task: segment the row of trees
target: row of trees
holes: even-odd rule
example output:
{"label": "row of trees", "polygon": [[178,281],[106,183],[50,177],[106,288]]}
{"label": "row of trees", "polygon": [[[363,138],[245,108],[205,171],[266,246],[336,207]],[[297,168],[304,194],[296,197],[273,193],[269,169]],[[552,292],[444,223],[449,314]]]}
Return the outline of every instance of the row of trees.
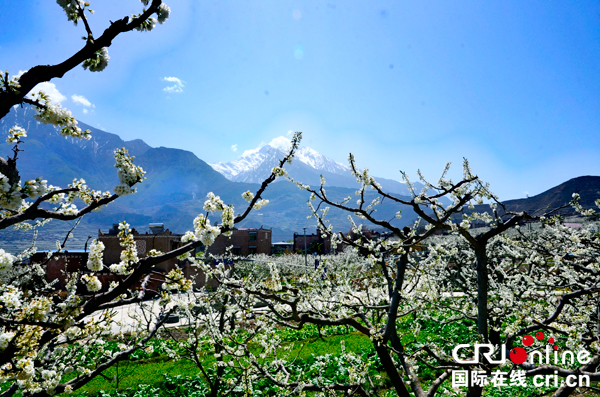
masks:
{"label": "row of trees", "polygon": [[[432,396],[444,393],[482,396],[486,381],[466,382],[461,389],[449,385],[456,370],[488,376],[500,372],[513,379],[555,374],[561,378],[584,375],[592,381],[600,381],[600,363],[599,234],[593,230],[564,228],[554,211],[530,214],[509,212],[464,162],[461,181],[447,179],[447,167],[435,185],[421,178],[426,187],[419,193],[404,174],[413,196],[406,198],[386,193],[365,169],[359,170],[352,155],[348,161],[359,185],[355,196],[338,202],[327,197],[324,181],[317,189],[287,178],[311,195],[308,204],[323,233],[330,236],[333,244],[344,243],[354,250],[327,262],[329,272],[300,272],[297,267],[267,262],[263,268],[211,266],[189,253],[199,246],[212,244],[217,235],[227,233],[253,209],[267,204],[260,196],[276,177],[287,176],[284,165],[291,161],[301,138],[297,133],[289,151],[256,192],[242,194],[249,204],[239,216],[216,195],[209,195],[202,213],[194,220],[193,229],[184,235],[184,246],[168,253],[153,252],[139,259],[128,224],[122,222],[119,235],[123,249],[120,262],[105,268],[102,262],[103,245],[93,242],[88,266],[90,274],[73,274],[65,294],[58,294],[45,280],[43,267],[28,263],[32,249],[16,256],[0,251],[0,378],[9,386],[0,396],[9,396],[19,392],[36,397],[76,390],[153,339],[172,309],[180,308],[193,320],[185,355],[198,364],[213,396],[227,395],[241,386],[250,396],[257,378],[267,381],[279,395],[310,392],[377,396],[390,387],[397,396]],[[27,132],[18,125],[9,130],[8,141],[14,143],[12,156],[0,160],[0,227],[39,227],[49,220],[73,220],[109,204],[120,196],[133,193],[145,175],[123,148],[114,152],[119,181],[113,193],[96,191],[78,179],[66,188],[51,186],[42,178],[21,182],[18,169],[18,155]],[[170,9],[159,0],[141,0],[145,7],[139,15],[117,20],[96,38],[87,22],[89,3],[75,0],[58,0],[70,21],[83,24],[86,32],[85,45],[61,64],[34,67],[20,76],[3,75],[0,91],[0,117],[4,117],[15,104],[36,107],[39,121],[58,125],[63,135],[86,139],[90,132],[80,130],[71,114],[41,92],[29,94],[38,83],[61,77],[78,65],[95,72],[108,66],[108,47],[117,36],[132,30],[150,30],[167,19]],[[298,371],[294,359],[280,353],[287,347],[276,334],[281,328],[300,329],[310,324],[320,327],[346,326],[370,338],[375,355],[371,357],[345,352],[342,359],[352,368],[342,382],[326,378],[322,373]],[[220,282],[216,291],[196,290],[177,268],[168,274],[161,294],[162,316],[141,315],[137,329],[127,335],[114,335],[115,308],[142,302],[156,265],[177,256],[195,264],[199,270]],[[499,360],[532,345],[523,337],[540,332],[553,335],[559,350],[590,353],[583,360],[564,363]],[[349,239],[326,221],[329,208],[345,211],[359,220],[352,230],[360,237],[362,221],[387,229],[392,237],[381,240]],[[390,220],[377,217],[377,206],[384,200],[409,207],[421,217],[413,227],[397,228]],[[466,360],[455,360],[455,345],[488,344],[493,353],[479,356],[472,347],[461,350]],[[450,327],[448,340],[423,338],[427,328]],[[109,270],[117,279],[105,293],[95,271]],[[545,227],[533,233],[522,233],[518,225],[523,221],[540,221]],[[567,382],[558,387],[554,396],[568,396],[577,388]],[[101,350],[107,337],[120,339],[119,350]],[[208,349],[216,357],[211,369],[198,357]],[[571,204],[585,216],[596,217],[595,212],[579,207],[576,196]],[[475,232],[469,229],[472,221],[485,222],[489,228]],[[267,308],[249,320],[239,313],[252,313],[258,304]],[[101,360],[85,360],[92,350],[103,352]],[[366,191],[374,190],[379,198],[366,202]],[[385,380],[374,375],[374,367],[386,374]],[[442,238],[434,236],[440,229],[451,234]],[[86,285],[87,293],[77,293],[77,285]],[[449,198],[452,204],[444,206],[442,197]],[[474,207],[488,201],[490,208]],[[141,289],[132,288],[141,281]]]}
{"label": "row of trees", "polygon": [[[456,183],[442,176],[435,185],[422,178],[425,188],[408,199],[388,194],[350,158],[350,164],[359,184],[357,205],[351,205],[352,197],[342,201],[330,201],[323,185],[317,189],[292,181],[312,194],[309,205],[322,230],[331,237],[333,243],[344,243],[353,247],[356,253],[327,260],[328,273],[298,271],[288,258],[251,270],[202,268],[221,282],[218,291],[203,301],[209,311],[219,301],[220,312],[211,317],[196,317],[196,345],[205,349],[207,337],[222,362],[218,373],[235,370],[241,383],[258,378],[269,379],[282,395],[313,391],[374,396],[391,386],[398,396],[430,396],[445,394],[481,396],[492,376],[504,377],[506,386],[515,379],[514,387],[524,387],[528,378],[543,386],[536,377],[556,376],[555,396],[566,396],[599,380],[600,294],[599,233],[592,228],[573,229],[563,226],[555,210],[534,214],[509,212],[471,171],[467,162],[463,164],[463,179]],[[370,338],[377,358],[348,353],[344,355],[353,368],[342,383],[313,374],[309,377],[298,371],[295,358],[282,355],[286,345],[277,335],[280,328],[301,329],[310,324],[320,327],[345,326]],[[351,239],[341,233],[336,233],[325,217],[331,206],[388,230],[395,237],[381,240]],[[377,206],[383,199],[410,206],[427,226],[401,229],[376,216]],[[233,319],[237,313],[251,311],[257,304],[266,305],[267,311],[240,328]],[[538,221],[544,226],[538,231],[524,233],[518,225],[524,221]],[[571,205],[585,216],[598,220],[594,210],[583,210],[575,194]],[[453,388],[451,382],[454,372],[468,376],[462,388]],[[549,358],[530,360],[534,350],[544,350],[549,342]],[[488,227],[474,232],[469,228],[473,220],[485,221]],[[366,189],[374,189],[380,197],[367,203],[364,199]],[[388,382],[378,382],[373,366],[386,373]],[[543,335],[539,346],[532,345],[531,335]],[[518,360],[519,348],[530,355],[529,359]],[[480,352],[489,354],[476,354],[475,343],[488,345]],[[484,201],[489,201],[488,210],[475,212]],[[451,198],[452,205],[441,204],[441,197]],[[470,381],[473,373],[484,377],[478,382]],[[450,234],[441,238],[434,235],[440,230]],[[360,235],[362,227],[356,224],[353,232]],[[455,359],[459,343],[462,360]],[[573,380],[581,376],[585,381],[581,385]],[[443,337],[430,336],[438,330]]]}

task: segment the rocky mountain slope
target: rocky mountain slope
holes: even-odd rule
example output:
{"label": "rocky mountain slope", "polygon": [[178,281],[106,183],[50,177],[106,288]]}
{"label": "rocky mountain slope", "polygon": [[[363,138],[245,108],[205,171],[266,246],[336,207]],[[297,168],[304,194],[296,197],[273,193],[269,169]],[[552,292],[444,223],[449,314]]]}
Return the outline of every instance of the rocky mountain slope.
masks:
{"label": "rocky mountain slope", "polygon": [[[318,186],[320,182],[320,175],[324,176],[328,186],[351,188],[356,188],[356,178],[352,176],[348,166],[331,159],[309,147],[300,147],[292,164],[286,167],[291,177],[312,186]],[[278,145],[268,144],[256,149],[248,150],[237,159],[226,163],[221,162],[210,164],[214,169],[230,180],[238,182],[260,183],[269,175],[272,169],[285,154],[285,148],[280,144],[286,140],[283,136],[273,140],[278,142]],[[407,196],[411,195],[405,184],[394,180],[374,177],[387,192]],[[419,190],[424,186],[418,182],[414,185]]]}
{"label": "rocky mountain slope", "polygon": [[[89,235],[95,236],[98,229],[107,230],[114,223],[125,220],[142,232],[150,222],[162,222],[172,231],[181,233],[192,228],[192,220],[201,212],[208,192],[212,191],[241,212],[246,203],[241,196],[241,192],[257,190],[262,179],[283,155],[282,149],[266,146],[256,150],[254,160],[248,158],[245,166],[230,164],[230,170],[237,170],[236,178],[246,174],[239,182],[231,181],[208,164],[189,151],[162,147],[152,148],[141,140],[123,141],[119,136],[80,123],[80,127],[91,129],[93,138],[88,141],[61,137],[54,127],[38,123],[33,118],[33,110],[26,108],[13,109],[9,115],[0,121],[0,134],[6,135],[9,128],[16,124],[26,129],[28,134],[21,146],[18,162],[22,180],[43,177],[52,185],[65,186],[75,178],[84,178],[93,189],[112,190],[117,183],[113,154],[114,148],[125,147],[136,157],[135,163],[142,166],[147,173],[145,181],[138,186],[138,194],[120,198],[103,210],[84,217],[71,238],[70,248],[82,249]],[[262,196],[271,203],[259,211],[253,211],[240,227],[262,227],[273,228],[273,241],[292,239],[293,232],[301,232],[304,227],[311,231],[316,227],[315,219],[306,219],[310,213],[307,206],[308,194],[282,178],[282,182],[273,183]],[[289,168],[290,174],[307,184],[318,185],[320,173],[326,177],[328,196],[338,200],[353,195],[357,186],[354,179],[343,166],[306,147]],[[600,197],[600,176],[585,176],[573,179],[536,196],[504,202],[509,210],[534,212],[567,204],[574,192],[581,194],[581,203],[586,208],[592,207],[595,199]],[[377,209],[378,219],[392,219],[396,226],[412,224],[417,218],[412,210],[385,200]],[[36,244],[39,249],[53,248],[57,239],[62,240],[73,223],[69,224],[55,221],[39,233]],[[0,231],[0,247],[15,252],[30,245],[33,237],[32,233],[11,230]],[[331,209],[328,218],[337,230],[346,231],[351,227],[347,213]],[[384,179],[378,179],[386,191],[401,195],[408,192],[404,184]],[[11,155],[11,146],[3,142],[0,146],[0,156]],[[370,190],[365,197],[369,203],[375,196]],[[398,221],[394,216],[401,209],[403,217]],[[561,212],[568,215],[574,212],[568,208]],[[485,210],[486,205],[476,209]]]}
{"label": "rocky mountain slope", "polygon": [[[192,228],[192,220],[201,212],[208,192],[212,191],[242,211],[246,203],[241,197],[241,192],[256,191],[260,185],[256,183],[236,182],[230,181],[192,153],[188,151],[163,147],[152,148],[141,140],[123,141],[118,135],[105,132],[81,123],[79,127],[91,129],[93,138],[88,141],[61,137],[54,127],[36,122],[33,118],[33,110],[26,108],[17,108],[0,121],[0,134],[6,135],[9,128],[16,124],[26,129],[28,135],[21,146],[18,163],[22,180],[42,177],[54,186],[65,186],[75,178],[83,178],[91,188],[111,191],[118,182],[112,152],[116,147],[124,147],[136,156],[135,163],[142,166],[146,173],[146,180],[138,186],[138,193],[120,198],[101,211],[87,215],[76,230],[74,240],[81,249],[89,234],[95,234],[98,229],[106,230],[114,223],[125,220],[143,232],[150,222],[164,222],[165,226],[176,232],[183,232]],[[310,214],[307,205],[308,195],[289,182],[273,183],[262,196],[271,203],[259,211],[255,211],[239,226],[244,227],[273,227],[273,240],[287,240],[305,227],[312,231],[316,225],[315,219],[306,219]],[[57,239],[62,239],[69,227],[60,227],[61,222],[54,222],[53,233],[40,233],[38,237],[38,248],[53,248]],[[31,234],[9,230],[0,231],[0,243],[27,244],[31,239]],[[346,213],[331,211],[328,217],[338,230],[347,231],[350,226]],[[341,199],[354,193],[349,187],[328,187],[328,192],[332,197]],[[383,218],[392,219],[398,207],[387,203],[378,210]],[[403,225],[414,222],[415,217],[411,210],[405,210],[403,219],[396,222]],[[0,143],[0,157],[11,154],[11,145]],[[313,169],[301,161],[294,161],[294,166]]]}
{"label": "rocky mountain slope", "polygon": [[[538,195],[522,199],[508,200],[503,203],[508,211],[518,212],[523,211],[533,214],[539,214],[550,209],[558,208],[567,204],[572,200],[573,193],[578,193],[580,196],[580,204],[585,208],[595,208],[595,199],[600,199],[600,176],[583,176],[571,179]],[[557,212],[564,216],[576,215],[576,211],[569,206]]]}

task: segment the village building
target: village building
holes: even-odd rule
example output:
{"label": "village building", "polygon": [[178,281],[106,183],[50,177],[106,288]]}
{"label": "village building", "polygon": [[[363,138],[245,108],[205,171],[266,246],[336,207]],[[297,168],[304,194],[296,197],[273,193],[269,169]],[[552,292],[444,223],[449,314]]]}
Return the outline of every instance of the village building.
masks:
{"label": "village building", "polygon": [[[93,272],[87,268],[87,264],[89,253],[85,251],[76,250],[74,251],[50,252],[39,251],[35,253],[30,259],[31,263],[37,264],[41,266],[45,269],[46,282],[51,283],[55,290],[65,290],[68,282],[74,273],[93,274],[98,278],[102,285],[101,292],[107,291],[109,286],[112,281],[117,281],[117,276],[113,274],[105,268],[101,271]],[[148,291],[158,291],[159,287],[164,281],[164,276],[155,273],[164,273],[164,271],[157,268],[152,276],[146,286]],[[79,293],[89,293],[82,283],[77,286]],[[132,288],[136,289],[140,287],[140,282]],[[148,294],[153,296],[153,293]]]}
{"label": "village building", "polygon": [[302,253],[306,250],[307,253],[327,254],[331,253],[331,239],[329,235],[323,237],[319,229],[317,229],[315,234],[306,234],[304,233],[300,234],[295,232],[293,238],[293,253]]}
{"label": "village building", "polygon": [[293,242],[282,242],[284,241],[280,242],[272,243],[271,248],[271,254],[275,255],[288,254],[293,253]]}
{"label": "village building", "polygon": [[[156,250],[165,253],[176,249],[183,245],[181,241],[182,234],[173,234],[169,229],[165,229],[163,223],[150,223],[148,231],[141,235],[134,227],[131,232],[136,245],[137,254],[139,258],[145,258],[150,250]],[[108,266],[120,262],[120,256],[123,249],[120,244],[118,224],[113,224],[112,228],[105,234],[100,229],[98,232],[98,241],[103,243],[105,247],[103,259],[104,266]],[[177,266],[181,266],[181,261],[176,258],[160,263],[158,267],[168,272]]]}
{"label": "village building", "polygon": [[[230,237],[222,235],[218,236],[214,244],[209,247],[208,253],[218,258],[226,253],[226,249],[230,246],[232,255],[243,256],[260,253],[271,254],[271,229],[261,229],[249,228],[234,229]],[[38,252],[32,256],[31,261],[41,265],[45,268],[47,282],[54,282],[56,290],[64,290],[70,274],[75,272],[92,273],[87,267],[89,253],[85,251],[73,251],[55,252],[49,257],[47,252]],[[164,223],[151,223],[147,232],[141,234],[134,228],[130,231],[135,242],[138,258],[144,259],[150,251],[155,250],[165,253],[172,251],[182,246],[181,235],[164,228]],[[105,245],[103,260],[105,270],[94,273],[102,283],[104,291],[112,281],[116,281],[118,277],[107,270],[109,266],[120,262],[121,253],[123,249],[120,244],[118,224],[114,224],[106,233],[99,230],[97,240]],[[166,274],[174,268],[180,268],[186,277],[195,279],[195,287],[201,287],[207,283],[211,286],[217,287],[215,280],[207,280],[204,274],[200,272],[188,261],[183,261],[177,258],[173,258],[157,265],[148,288],[156,292],[165,279],[159,274]],[[196,252],[203,252],[205,247],[199,247]]]}
{"label": "village building", "polygon": [[231,247],[231,254],[238,256],[245,256],[253,254],[264,254],[269,255],[271,252],[272,229],[266,229],[261,226],[259,229],[253,228],[235,228],[232,232],[231,236],[219,235],[214,242],[208,249],[208,253],[216,256],[220,256],[226,253],[227,248]]}

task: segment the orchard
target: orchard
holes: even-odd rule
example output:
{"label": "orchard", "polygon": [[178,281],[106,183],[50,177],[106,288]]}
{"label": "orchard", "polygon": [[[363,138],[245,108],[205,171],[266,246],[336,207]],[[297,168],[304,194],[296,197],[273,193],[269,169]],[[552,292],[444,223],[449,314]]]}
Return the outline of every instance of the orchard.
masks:
{"label": "orchard", "polygon": [[[103,265],[103,243],[93,240],[85,273],[72,273],[63,294],[45,280],[44,264],[31,264],[34,248],[16,254],[0,251],[0,396],[48,396],[63,393],[78,393],[101,378],[119,380],[124,370],[138,364],[183,363],[194,370],[192,375],[165,372],[163,380],[99,394],[142,396],[182,395],[207,396],[469,396],[566,396],[597,392],[600,379],[600,234],[595,227],[599,219],[596,210],[581,207],[577,193],[569,204],[588,222],[580,229],[566,227],[556,207],[532,213],[510,211],[464,161],[461,180],[450,180],[447,167],[434,183],[419,174],[423,188],[419,192],[403,172],[410,197],[388,193],[351,154],[348,162],[358,185],[354,195],[340,201],[329,198],[323,176],[320,186],[310,186],[289,176],[285,168],[300,145],[301,133],[295,133],[290,149],[256,192],[239,192],[248,204],[239,215],[217,195],[211,193],[178,248],[169,252],[152,251],[139,257],[130,225],[123,219],[118,228],[122,252],[118,263]],[[292,255],[279,257],[255,256],[251,262],[231,256],[234,266],[216,265],[208,255],[194,255],[196,248],[210,246],[221,233],[226,235],[251,212],[269,204],[261,195],[276,178],[285,178],[307,193],[309,209],[323,236],[347,247],[343,253],[323,257],[317,270],[304,268],[304,258]],[[35,86],[58,78],[79,66],[96,73],[110,67],[109,49],[113,41],[132,31],[150,31],[169,21],[170,8],[159,0],[143,0],[141,13],[114,21],[98,36],[87,23],[93,12],[88,1],[58,0],[68,19],[85,31],[84,46],[56,65],[37,65],[22,73],[3,73],[0,86],[0,117],[5,117],[14,106],[33,106],[38,122],[55,125],[63,136],[89,140],[91,132],[81,130],[72,114]],[[13,151],[0,160],[0,228],[35,229],[44,234],[44,224],[78,219],[136,191],[146,174],[124,148],[114,148],[115,166],[119,181],[112,192],[95,190],[80,178],[65,187],[53,186],[43,178],[21,181],[18,154],[27,150],[27,129],[12,125],[6,138]],[[198,287],[177,268],[168,273],[158,295],[159,315],[149,310],[146,295],[157,264],[177,257],[219,283],[217,288]],[[326,219],[330,209],[346,212],[352,221],[354,236],[361,236],[363,224],[386,230],[382,239],[349,238]],[[403,229],[376,213],[383,200],[415,212],[420,220]],[[116,309],[136,304],[145,315],[138,318],[133,331],[114,333]],[[163,326],[173,312],[187,319],[185,328],[177,331]],[[116,279],[105,287],[95,273],[107,271]],[[532,231],[520,226],[526,222],[537,225]],[[374,192],[378,198],[366,200],[367,192]]]}

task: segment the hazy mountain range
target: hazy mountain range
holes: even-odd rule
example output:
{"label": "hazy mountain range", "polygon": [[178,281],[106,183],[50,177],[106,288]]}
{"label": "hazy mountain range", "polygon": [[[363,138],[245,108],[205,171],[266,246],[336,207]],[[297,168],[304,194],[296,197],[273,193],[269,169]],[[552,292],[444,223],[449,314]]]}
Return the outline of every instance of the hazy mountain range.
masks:
{"label": "hazy mountain range", "polygon": [[[120,198],[101,211],[85,216],[75,231],[69,247],[82,249],[88,236],[97,234],[98,229],[107,230],[114,223],[125,220],[142,232],[147,230],[148,222],[163,222],[166,228],[181,233],[192,228],[192,221],[202,210],[207,193],[212,191],[241,212],[246,203],[241,196],[241,192],[256,190],[272,168],[283,155],[281,148],[268,145],[248,151],[237,160],[227,163],[208,164],[189,151],[162,147],[154,148],[139,139],[124,142],[117,134],[108,133],[81,123],[80,127],[92,130],[92,139],[87,141],[61,137],[54,127],[38,123],[33,118],[34,110],[26,107],[13,109],[10,114],[0,120],[0,133],[6,136],[8,129],[16,124],[26,129],[28,135],[21,146],[18,164],[22,180],[44,177],[52,185],[65,186],[75,178],[83,178],[93,189],[112,190],[117,183],[113,154],[114,148],[125,147],[137,158],[133,161],[146,171],[146,180],[138,186],[138,193]],[[316,221],[307,217],[310,213],[307,206],[308,194],[282,178],[281,182],[273,183],[262,196],[271,203],[259,211],[253,211],[240,227],[273,227],[273,241],[287,240],[306,226],[308,232],[314,232]],[[328,196],[338,200],[354,195],[357,184],[346,166],[332,160],[310,148],[302,148],[291,165],[285,166],[291,176],[313,186],[318,185],[321,173],[326,177]],[[581,177],[539,195],[527,199],[506,201],[513,208],[532,210],[565,204],[573,192],[580,192],[584,206],[589,206],[595,198],[600,197],[600,177]],[[387,200],[377,208],[377,218],[391,220],[398,226],[411,224],[417,219],[411,208],[393,205]],[[40,250],[55,247],[55,239],[63,239],[70,225],[54,221],[39,235],[37,245]],[[0,248],[16,250],[31,241],[32,233],[9,230],[0,231]],[[337,230],[346,231],[351,227],[347,214],[331,209],[328,218]],[[405,184],[393,180],[376,178],[385,190],[400,196],[409,194]],[[0,156],[11,155],[11,145],[0,143]],[[403,217],[398,221],[394,216],[401,209]],[[370,191],[366,198],[369,203],[375,196]]]}
{"label": "hazy mountain range", "polygon": [[[14,109],[0,121],[0,132],[6,136],[8,129],[15,125],[25,128],[28,135],[21,146],[18,164],[22,180],[42,177],[54,186],[66,186],[75,178],[83,178],[93,189],[112,190],[118,182],[114,166],[113,149],[124,146],[137,158],[133,161],[146,171],[146,180],[138,186],[138,193],[120,198],[101,211],[85,217],[75,232],[77,245],[89,235],[96,235],[98,229],[107,230],[114,223],[124,220],[144,232],[149,222],[162,222],[172,231],[183,232],[192,228],[192,221],[202,210],[207,193],[211,191],[242,211],[246,203],[240,195],[247,190],[256,191],[259,187],[258,181],[262,181],[283,153],[279,149],[266,146],[256,151],[262,158],[256,157],[244,167],[237,167],[237,175],[246,174],[245,182],[231,181],[190,151],[161,147],[153,148],[141,140],[124,141],[117,135],[80,123],[80,127],[92,131],[92,140],[81,140],[62,137],[54,127],[38,123],[33,117],[35,110],[26,107]],[[273,239],[277,241],[291,239],[294,232],[301,232],[304,226],[310,232],[316,228],[315,219],[306,219],[310,213],[307,206],[308,193],[285,181],[272,184],[262,196],[271,203],[259,211],[253,211],[239,227],[273,227]],[[339,200],[353,194],[358,184],[345,167],[306,147],[288,168],[292,175],[307,184],[317,185],[321,172],[326,176],[329,196]],[[338,230],[347,231],[351,227],[346,214],[332,210],[328,217]],[[0,240],[16,242],[29,239],[29,233],[20,237],[22,232],[3,231]],[[384,186],[397,194],[407,193],[405,186],[399,182],[382,179]],[[398,207],[385,204],[378,209],[381,218],[393,219]],[[409,210],[405,210],[403,219],[394,221],[399,225],[413,223],[417,217]],[[11,152],[11,146],[3,142],[0,145],[0,156],[7,157]],[[61,233],[51,236],[40,234],[39,239],[50,239],[52,247],[56,238],[61,238]],[[369,192],[367,200],[375,197]],[[60,222],[54,222],[58,231]],[[313,166],[325,168],[320,170]]]}
{"label": "hazy mountain range", "polygon": [[[304,183],[314,186],[320,185],[320,175],[324,176],[328,186],[352,188],[357,188],[356,178],[351,174],[349,166],[335,161],[309,147],[300,147],[295,156],[291,165],[286,165],[286,169],[291,177]],[[236,160],[230,162],[210,164],[214,169],[231,181],[239,182],[260,183],[271,173],[272,168],[276,166],[286,153],[288,145],[284,145],[286,140],[283,136],[273,141],[279,141],[278,145],[269,144],[253,150],[248,150]],[[404,183],[389,179],[374,177],[387,192],[410,197],[410,192]],[[424,185],[417,182],[414,187],[420,191]],[[286,181],[283,178],[276,181]]]}
{"label": "hazy mountain range", "polygon": [[[248,150],[240,157],[236,160],[226,163],[219,162],[214,164],[210,164],[214,169],[222,174],[230,180],[241,182],[259,182],[265,178],[258,179],[261,169],[267,165],[271,165],[275,166],[285,153],[286,148],[282,145],[275,146],[270,144],[253,150]],[[340,175],[350,174],[348,166],[336,162],[308,147],[302,147],[297,150],[295,157],[295,169],[305,169],[310,173],[319,172],[323,172]]]}
{"label": "hazy mountain range", "polygon": [[[509,200],[502,202],[510,212],[526,212],[530,214],[539,215],[549,210],[553,210],[568,204],[572,199],[573,192],[580,195],[580,203],[585,209],[592,208],[598,209],[595,205],[595,200],[600,198],[600,176],[581,176],[567,181],[540,194],[522,199]],[[556,214],[566,216],[572,216],[577,214],[573,207],[569,206],[557,211]]]}

